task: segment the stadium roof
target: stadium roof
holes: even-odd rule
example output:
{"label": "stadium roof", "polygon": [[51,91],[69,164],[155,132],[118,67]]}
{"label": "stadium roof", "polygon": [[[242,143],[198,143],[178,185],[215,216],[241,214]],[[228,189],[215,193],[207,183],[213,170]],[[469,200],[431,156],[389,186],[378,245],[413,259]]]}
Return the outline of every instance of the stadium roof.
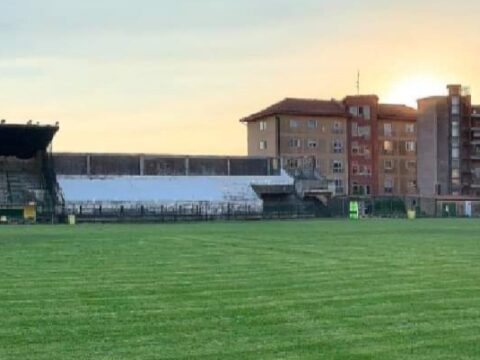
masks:
{"label": "stadium roof", "polygon": [[14,156],[20,158],[26,159],[34,157],[38,151],[46,150],[58,130],[58,126],[23,125],[11,124],[0,124],[0,156]]}

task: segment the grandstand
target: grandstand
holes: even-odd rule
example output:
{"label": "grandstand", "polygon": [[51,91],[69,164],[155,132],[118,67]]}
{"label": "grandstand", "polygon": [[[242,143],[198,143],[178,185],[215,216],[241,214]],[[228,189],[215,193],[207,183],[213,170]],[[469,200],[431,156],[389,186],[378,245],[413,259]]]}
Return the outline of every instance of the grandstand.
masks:
{"label": "grandstand", "polygon": [[276,212],[315,215],[316,206],[310,202],[305,202],[296,195],[293,178],[279,168],[275,158],[262,158],[199,156],[178,156],[131,154],[85,154],[59,153],[54,156],[57,176],[64,200],[65,214],[75,214],[79,220],[93,220],[144,219],[155,220],[169,218],[185,218],[194,219],[208,217],[222,218],[227,217],[257,217]]}
{"label": "grandstand", "polygon": [[92,177],[84,176],[59,176],[58,180],[64,194],[66,212],[84,216],[102,215],[107,216],[135,214],[149,216],[171,213],[186,215],[201,215],[220,216],[230,214],[261,214],[263,210],[263,202],[253,189],[252,185],[264,185],[277,184],[292,185],[294,180],[285,174],[274,176],[96,176]]}
{"label": "grandstand", "polygon": [[50,216],[54,213],[57,200],[57,185],[51,159],[50,144],[55,134],[59,128],[55,126],[25,125],[16,125],[1,123],[0,128],[0,217],[4,219],[7,217],[19,220],[29,217],[30,218]]}

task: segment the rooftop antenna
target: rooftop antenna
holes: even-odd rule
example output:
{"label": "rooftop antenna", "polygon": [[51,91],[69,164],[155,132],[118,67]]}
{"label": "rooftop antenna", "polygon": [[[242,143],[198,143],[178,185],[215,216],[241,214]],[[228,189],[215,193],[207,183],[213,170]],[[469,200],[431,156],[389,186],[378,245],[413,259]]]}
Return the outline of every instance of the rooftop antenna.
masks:
{"label": "rooftop antenna", "polygon": [[361,94],[360,93],[360,70],[357,70],[357,83],[356,81],[357,95]]}

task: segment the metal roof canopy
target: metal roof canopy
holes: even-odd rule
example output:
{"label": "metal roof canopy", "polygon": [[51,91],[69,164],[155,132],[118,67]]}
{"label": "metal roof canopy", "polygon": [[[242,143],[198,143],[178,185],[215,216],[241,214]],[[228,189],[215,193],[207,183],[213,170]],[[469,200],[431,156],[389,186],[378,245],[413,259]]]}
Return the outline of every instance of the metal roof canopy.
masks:
{"label": "metal roof canopy", "polygon": [[59,129],[58,126],[25,125],[9,124],[0,124],[0,156],[12,156],[23,159],[34,158],[38,151],[45,151],[52,141],[54,136]]}

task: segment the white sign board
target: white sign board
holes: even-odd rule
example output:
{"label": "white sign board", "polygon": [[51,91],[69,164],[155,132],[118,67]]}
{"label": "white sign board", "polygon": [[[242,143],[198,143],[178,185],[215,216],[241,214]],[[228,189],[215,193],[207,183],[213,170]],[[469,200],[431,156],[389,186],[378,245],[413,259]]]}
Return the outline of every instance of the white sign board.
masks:
{"label": "white sign board", "polygon": [[472,202],[470,201],[466,201],[465,204],[465,216],[468,217],[472,217]]}

